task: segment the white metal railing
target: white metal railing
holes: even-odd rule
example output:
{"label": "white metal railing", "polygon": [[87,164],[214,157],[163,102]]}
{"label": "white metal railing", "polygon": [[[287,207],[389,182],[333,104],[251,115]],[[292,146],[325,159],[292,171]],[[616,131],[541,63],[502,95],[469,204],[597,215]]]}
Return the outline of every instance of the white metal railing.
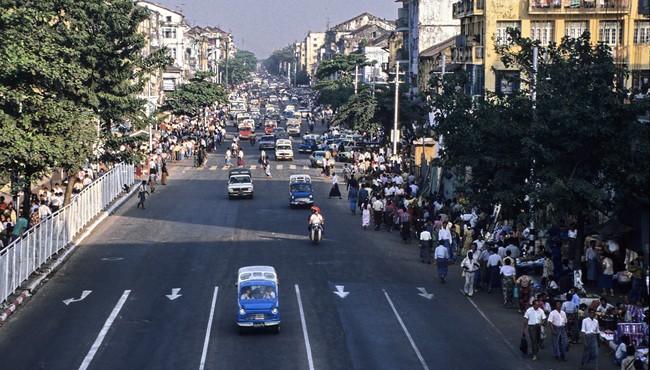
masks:
{"label": "white metal railing", "polygon": [[123,185],[133,185],[135,181],[134,166],[122,163],[117,165],[111,170],[82,190],[79,194],[75,194],[70,204],[64,207],[25,232],[22,237],[16,240],[0,251],[0,303],[4,302],[26,280],[55,254],[73,240],[81,230],[111,202],[124,191]]}

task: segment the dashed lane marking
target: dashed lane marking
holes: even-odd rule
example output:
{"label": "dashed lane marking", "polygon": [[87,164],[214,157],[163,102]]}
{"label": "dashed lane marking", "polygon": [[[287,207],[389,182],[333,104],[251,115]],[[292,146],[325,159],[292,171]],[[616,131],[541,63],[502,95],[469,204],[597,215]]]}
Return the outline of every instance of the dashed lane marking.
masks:
{"label": "dashed lane marking", "polygon": [[[218,166],[202,167],[196,168],[199,170],[205,170],[214,171],[219,170],[226,171],[235,168],[247,168],[252,171],[258,169],[258,165],[253,165],[241,167],[232,166],[230,167],[225,165],[219,168]],[[299,170],[297,169],[306,170],[311,170],[315,169],[306,165],[301,165],[303,166],[297,165],[292,164],[288,165],[288,169],[293,170]],[[284,165],[282,164],[275,165],[275,169],[280,170],[284,169]]]}

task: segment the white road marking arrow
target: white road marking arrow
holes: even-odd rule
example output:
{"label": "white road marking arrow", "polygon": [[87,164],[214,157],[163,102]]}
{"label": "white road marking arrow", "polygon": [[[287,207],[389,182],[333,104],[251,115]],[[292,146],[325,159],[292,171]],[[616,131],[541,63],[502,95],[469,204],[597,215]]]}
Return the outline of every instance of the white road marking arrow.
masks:
{"label": "white road marking arrow", "polygon": [[418,287],[417,289],[421,292],[417,295],[419,295],[427,299],[432,299],[433,295],[434,294],[428,293],[424,287]]}
{"label": "white road marking arrow", "polygon": [[341,298],[345,298],[349,293],[344,291],[344,286],[340,285],[338,285],[334,286],[336,287],[337,291],[332,292],[337,295]]}
{"label": "white road marking arrow", "polygon": [[63,300],[63,303],[67,305],[74,302],[78,302],[86,298],[92,291],[88,290],[84,290],[82,293],[80,298],[78,299],[71,298],[69,299]]}
{"label": "white road marking arrow", "polygon": [[173,292],[169,295],[167,295],[165,296],[171,300],[174,300],[179,297],[183,295],[182,294],[178,294],[181,289],[182,288],[173,288],[172,291]]}

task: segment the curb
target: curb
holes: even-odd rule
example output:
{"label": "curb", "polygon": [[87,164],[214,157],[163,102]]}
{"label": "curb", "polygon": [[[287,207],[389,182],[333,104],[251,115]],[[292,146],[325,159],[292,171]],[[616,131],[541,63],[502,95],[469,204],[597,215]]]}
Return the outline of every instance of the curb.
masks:
{"label": "curb", "polygon": [[133,186],[127,194],[117,198],[114,204],[104,211],[100,212],[93,223],[79,236],[69,243],[64,253],[57,258],[51,265],[44,269],[42,274],[29,284],[23,292],[13,301],[11,305],[0,314],[0,327],[7,319],[21,304],[25,302],[27,298],[34,294],[43,281],[49,278],[83,241],[87,237],[89,236],[96,227],[119,207],[123,204],[138,190],[138,186]]}
{"label": "curb", "polygon": [[28,290],[24,290],[17,298],[15,298],[11,305],[7,308],[0,315],[0,325],[2,325],[7,319],[27,298],[31,296],[30,292]]}

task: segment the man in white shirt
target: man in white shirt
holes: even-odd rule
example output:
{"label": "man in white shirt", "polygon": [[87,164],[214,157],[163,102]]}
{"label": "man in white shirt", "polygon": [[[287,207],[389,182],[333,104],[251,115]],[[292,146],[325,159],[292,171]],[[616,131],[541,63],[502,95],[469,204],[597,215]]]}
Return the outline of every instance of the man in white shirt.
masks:
{"label": "man in white shirt", "polygon": [[380,194],[377,194],[377,196],[376,200],[372,203],[373,215],[373,220],[375,227],[375,231],[378,231],[380,229],[381,221],[383,217],[384,205]]}
{"label": "man in white shirt", "polygon": [[526,334],[526,329],[527,327],[531,343],[532,357],[533,361],[537,360],[537,356],[539,349],[539,344],[542,324],[543,326],[547,317],[541,307],[541,300],[535,300],[532,306],[528,308],[524,315],[522,334]]}
{"label": "man in white shirt", "polygon": [[449,252],[447,248],[444,244],[439,244],[436,248],[434,253],[435,255],[439,278],[442,283],[445,283],[445,279],[448,272],[448,268]]}
{"label": "man in white shirt", "polygon": [[568,347],[568,338],[566,330],[566,326],[568,322],[566,313],[561,310],[563,304],[559,301],[555,301],[555,308],[549,315],[548,322],[552,332],[553,353],[556,361],[566,361],[566,351]]}
{"label": "man in white shirt", "polygon": [[432,237],[430,232],[425,228],[420,232],[420,253],[421,263],[426,263],[431,264],[430,258],[430,254]]}
{"label": "man in white shirt", "polygon": [[412,183],[409,185],[411,189],[411,193],[413,197],[416,197],[419,188],[418,187],[415,183]]}
{"label": "man in white shirt", "polygon": [[598,321],[595,317],[595,310],[590,308],[588,312],[589,316],[582,321],[581,331],[584,343],[584,346],[581,364],[581,370],[585,369],[585,364],[595,364],[597,369],[598,359],[598,349],[599,325]]}
{"label": "man in white shirt", "polygon": [[441,228],[438,232],[438,238],[439,242],[445,245],[445,246],[448,250],[448,254],[451,258],[452,254],[451,248],[452,242],[452,237],[448,222],[444,221]]}
{"label": "man in white shirt", "polygon": [[510,251],[510,256],[515,260],[520,257],[520,252],[519,248],[516,245],[510,244],[506,247],[506,252],[509,251]]}
{"label": "man in white shirt", "polygon": [[495,288],[500,286],[499,272],[499,268],[502,263],[501,257],[496,253],[495,249],[488,246],[490,254],[487,261],[487,266],[489,278],[488,287],[488,293],[491,293],[491,289]]}

